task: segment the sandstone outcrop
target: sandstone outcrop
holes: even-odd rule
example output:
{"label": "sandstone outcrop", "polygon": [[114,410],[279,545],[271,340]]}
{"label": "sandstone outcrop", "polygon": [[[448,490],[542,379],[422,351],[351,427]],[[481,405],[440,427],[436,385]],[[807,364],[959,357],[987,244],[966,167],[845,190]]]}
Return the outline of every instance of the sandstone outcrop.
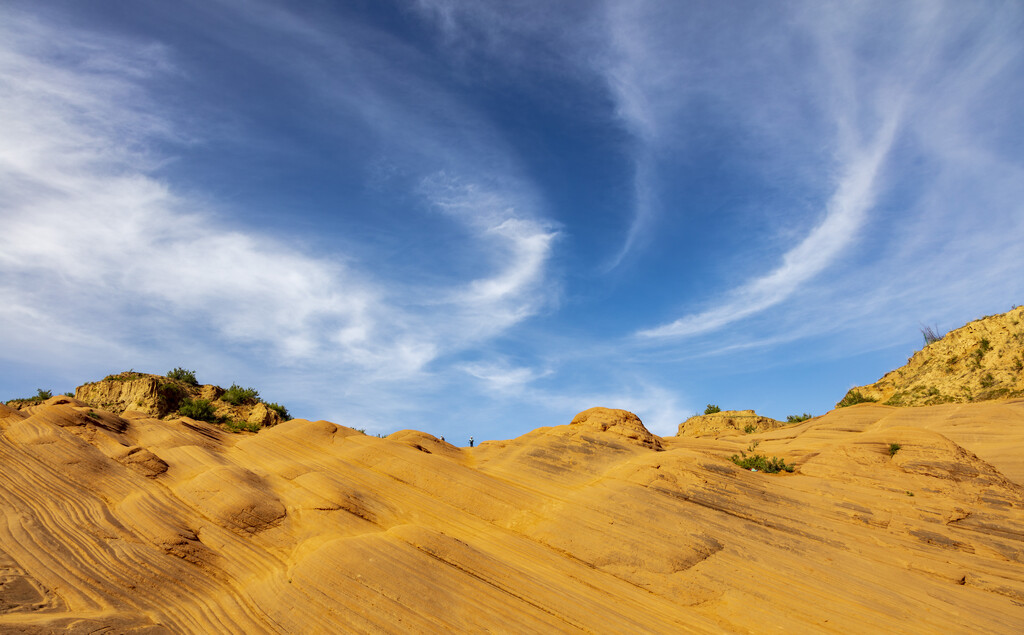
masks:
{"label": "sandstone outcrop", "polygon": [[103,380],[84,384],[76,389],[75,398],[92,406],[116,413],[132,410],[160,418],[176,411],[182,399],[195,392],[195,387],[180,381],[155,375],[128,371],[108,376]]}
{"label": "sandstone outcrop", "polygon": [[789,424],[756,414],[754,410],[733,410],[701,415],[695,415],[679,424],[677,436],[694,436],[717,435],[729,432],[748,433],[772,430]]}
{"label": "sandstone outcrop", "polygon": [[84,384],[76,389],[75,398],[85,404],[119,414],[133,412],[158,418],[175,416],[184,399],[203,399],[211,402],[214,417],[221,420],[245,423],[260,427],[268,427],[276,425],[282,421],[280,413],[258,400],[252,400],[236,405],[220,400],[226,391],[217,385],[194,385],[169,377],[130,371],[114,374],[100,381]]}
{"label": "sandstone outcrop", "polygon": [[1024,396],[1024,305],[1003,314],[984,317],[952,331],[913,354],[905,366],[888,373],[873,384],[852,388],[836,406],[863,400],[898,406],[911,406],[974,402]]}
{"label": "sandstone outcrop", "polygon": [[206,422],[104,411],[75,398],[56,397],[25,409],[0,408],[0,631],[21,633],[84,632],[167,633],[427,633],[484,632],[749,633],[775,629],[793,632],[1020,633],[1024,609],[1024,399],[903,409],[868,403],[757,434],[758,450],[797,466],[794,473],[769,474],[740,469],[727,458],[748,446],[749,435],[655,437],[627,410],[586,410],[567,425],[540,428],[514,439],[459,449],[426,433],[404,430],[383,439],[323,421],[288,420],[257,435],[234,435]]}
{"label": "sandstone outcrop", "polygon": [[625,410],[600,407],[594,407],[577,414],[570,423],[570,426],[577,426],[581,429],[593,430],[615,434],[641,446],[659,450],[663,448],[660,438],[649,432],[638,417],[633,413]]}

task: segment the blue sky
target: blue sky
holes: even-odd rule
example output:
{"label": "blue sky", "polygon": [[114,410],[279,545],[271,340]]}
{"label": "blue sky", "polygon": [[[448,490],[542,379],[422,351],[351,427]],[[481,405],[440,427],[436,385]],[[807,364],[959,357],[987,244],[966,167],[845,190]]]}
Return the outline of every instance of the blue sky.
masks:
{"label": "blue sky", "polygon": [[2,399],[33,394],[39,386],[61,392],[119,370],[195,369],[201,382],[250,385],[304,418],[321,418],[381,433],[415,427],[453,440],[510,438],[597,405],[632,409],[656,433],[673,434],[679,421],[710,403],[774,416],[826,412],[848,390],[901,365],[921,344],[922,323],[947,330],[1022,302],[1024,288],[1024,6],[1015,2],[585,2],[420,0],[416,2],[151,1],[39,2],[12,0],[0,5],[0,350]]}

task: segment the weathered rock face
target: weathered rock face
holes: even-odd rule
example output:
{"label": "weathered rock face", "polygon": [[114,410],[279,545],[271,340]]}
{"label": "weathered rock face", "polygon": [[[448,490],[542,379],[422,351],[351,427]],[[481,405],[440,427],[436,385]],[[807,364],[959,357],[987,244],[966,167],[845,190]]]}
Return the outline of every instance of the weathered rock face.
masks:
{"label": "weathered rock face", "polygon": [[75,398],[83,404],[115,413],[135,412],[157,418],[166,418],[175,414],[185,398],[209,400],[214,409],[214,416],[221,419],[267,427],[276,425],[282,421],[281,415],[261,402],[244,403],[235,406],[220,399],[226,391],[221,387],[213,385],[196,386],[185,382],[157,375],[127,371],[115,375],[111,375],[101,381],[84,384],[76,389]]}
{"label": "weathered rock face", "polygon": [[696,415],[679,424],[677,436],[692,436],[715,435],[730,431],[749,432],[762,432],[784,426],[788,424],[766,417],[757,415],[753,410],[737,410],[735,411],[722,411],[717,413],[701,415]]}
{"label": "weathered rock face", "polygon": [[626,410],[594,407],[577,414],[571,422],[569,426],[578,426],[604,432],[611,432],[622,436],[639,445],[655,449],[662,449],[661,439],[650,433],[636,415]]}
{"label": "weathered rock face", "polygon": [[131,410],[158,417],[163,417],[176,410],[184,397],[191,396],[195,388],[183,382],[160,376],[127,371],[116,375],[111,375],[101,381],[84,384],[76,389],[75,398],[95,407],[119,414]]}
{"label": "weathered rock face", "polygon": [[[984,401],[1003,398],[1024,396],[1024,307],[1018,307],[1009,312],[979,319],[949,333],[915,353],[905,366],[888,373],[875,383],[851,389],[843,399],[848,401],[855,392],[867,400],[895,406],[913,406]],[[837,406],[849,404],[840,401]]]}

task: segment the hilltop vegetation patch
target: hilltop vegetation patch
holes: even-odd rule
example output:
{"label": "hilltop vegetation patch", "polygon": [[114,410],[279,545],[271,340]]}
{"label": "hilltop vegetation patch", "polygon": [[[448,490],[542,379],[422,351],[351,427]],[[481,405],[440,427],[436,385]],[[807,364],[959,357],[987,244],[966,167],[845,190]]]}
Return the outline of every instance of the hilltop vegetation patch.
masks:
{"label": "hilltop vegetation patch", "polygon": [[246,404],[253,404],[259,402],[259,392],[253,388],[244,388],[237,384],[233,384],[220,398],[222,400],[235,406]]}
{"label": "hilltop vegetation patch", "polygon": [[837,403],[837,407],[845,407],[861,403],[877,402],[878,398],[866,396],[856,389],[851,389],[844,397],[841,401]]}
{"label": "hilltop vegetation patch", "polygon": [[177,380],[192,386],[199,386],[199,384],[194,371],[185,369],[180,367],[177,367],[167,373],[167,377],[173,379]]}

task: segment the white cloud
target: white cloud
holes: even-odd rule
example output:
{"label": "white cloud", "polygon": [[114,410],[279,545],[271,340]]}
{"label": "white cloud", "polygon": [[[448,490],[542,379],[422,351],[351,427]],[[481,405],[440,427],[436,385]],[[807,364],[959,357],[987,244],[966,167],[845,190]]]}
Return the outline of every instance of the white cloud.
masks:
{"label": "white cloud", "polygon": [[[181,139],[175,112],[161,106],[143,87],[148,82],[176,72],[171,51],[145,43],[54,28],[11,14],[0,49],[1,183],[5,192],[0,208],[8,244],[0,255],[7,304],[0,317],[5,337],[20,337],[33,316],[46,315],[55,333],[78,333],[77,341],[106,341],[112,348],[155,337],[171,348],[201,338],[273,351],[280,364],[316,359],[318,364],[341,364],[337,374],[362,369],[361,380],[394,379],[418,372],[440,355],[493,336],[537,312],[547,294],[540,291],[556,233],[510,200],[516,197],[477,185],[461,185],[430,193],[430,201],[469,229],[468,242],[451,247],[482,254],[492,274],[444,279],[437,288],[415,289],[399,279],[381,279],[343,254],[308,255],[280,238],[250,228],[231,218],[239,213],[179,191],[154,175],[168,155],[156,148]],[[430,123],[402,120],[402,109],[390,108],[397,119],[382,123],[400,130]]]}
{"label": "white cloud", "polygon": [[467,363],[461,365],[457,368],[483,382],[489,388],[504,393],[513,393],[518,394],[531,382],[551,374],[551,371],[539,372],[533,368],[512,365],[506,360],[502,359],[497,361]]}

